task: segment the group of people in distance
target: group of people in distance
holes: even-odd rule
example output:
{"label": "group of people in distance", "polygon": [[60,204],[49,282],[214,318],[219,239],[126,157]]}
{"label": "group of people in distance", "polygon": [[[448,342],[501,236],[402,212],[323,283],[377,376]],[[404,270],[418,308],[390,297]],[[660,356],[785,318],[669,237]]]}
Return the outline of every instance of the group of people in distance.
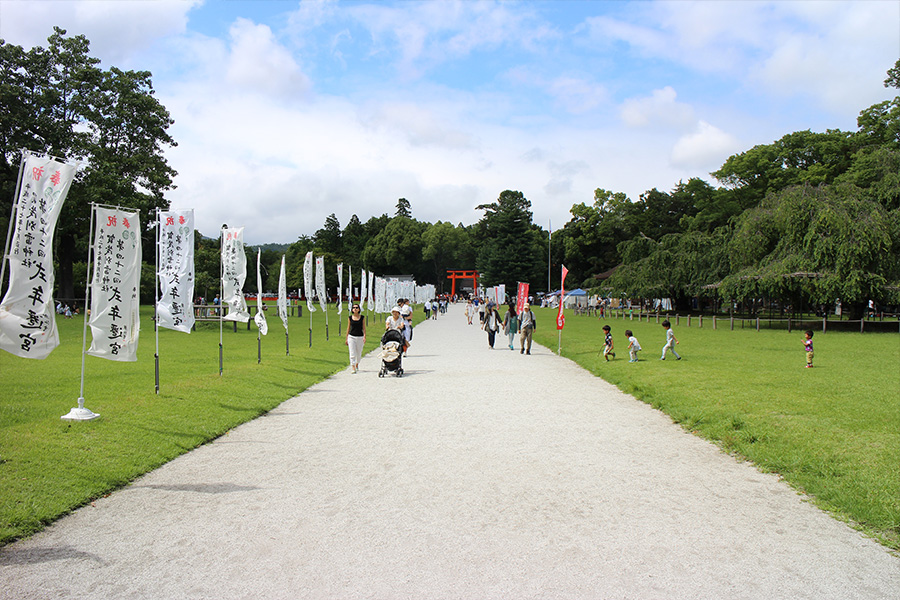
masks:
{"label": "group of people in distance", "polygon": [[[673,332],[670,321],[666,320],[661,324],[666,330],[666,341],[662,349],[662,354],[660,360],[665,360],[666,356],[669,351],[675,356],[676,360],[681,360],[682,357],[675,351],[675,345],[679,343]],[[604,325],[602,328],[605,334],[604,344],[602,353],[606,361],[610,361],[610,357],[615,358],[614,343],[610,325]],[[631,330],[626,330],[625,334],[629,341],[628,350],[629,351],[630,363],[638,362],[638,353],[642,348]]]}
{"label": "group of people in distance", "polygon": [[492,302],[485,303],[478,299],[467,301],[465,315],[469,325],[473,324],[474,313],[478,313],[482,330],[487,332],[489,347],[493,350],[497,333],[502,329],[508,340],[508,349],[514,350],[515,335],[520,334],[520,353],[530,355],[533,339],[533,334],[536,327],[536,318],[528,303],[524,304],[521,313],[517,313],[515,304],[511,302],[507,305],[506,313],[501,317],[497,305]]}

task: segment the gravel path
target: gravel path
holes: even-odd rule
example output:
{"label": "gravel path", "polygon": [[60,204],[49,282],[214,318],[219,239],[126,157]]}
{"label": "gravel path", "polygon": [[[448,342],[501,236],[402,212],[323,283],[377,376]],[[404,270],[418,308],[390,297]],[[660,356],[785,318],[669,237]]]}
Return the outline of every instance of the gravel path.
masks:
{"label": "gravel path", "polygon": [[359,375],[343,371],[257,419],[143,477],[125,489],[80,510],[32,538],[0,549],[0,598],[193,599],[340,599],[628,598],[641,599],[896,599],[900,594],[900,558],[809,504],[775,476],[762,474],[672,424],[668,418],[538,345],[528,357],[508,350],[498,338],[498,349],[488,350],[485,333],[465,323],[459,305],[446,316],[417,326],[404,378],[377,378],[379,361],[374,353],[364,357]]}

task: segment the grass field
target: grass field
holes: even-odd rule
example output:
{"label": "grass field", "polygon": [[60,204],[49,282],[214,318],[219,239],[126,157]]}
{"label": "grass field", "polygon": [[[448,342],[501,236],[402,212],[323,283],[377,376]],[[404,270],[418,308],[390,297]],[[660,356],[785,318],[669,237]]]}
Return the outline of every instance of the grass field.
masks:
{"label": "grass field", "polygon": [[[900,548],[900,334],[815,333],[815,368],[806,369],[801,332],[741,330],[721,326],[714,332],[708,319],[700,329],[696,318],[688,329],[686,318],[673,327],[680,344],[675,347],[684,360],[677,361],[670,355],[664,363],[659,360],[666,330],[654,320],[643,322],[569,315],[562,336],[562,354],[620,388],[670,415],[675,422],[717,443],[725,450],[751,460],[763,470],[778,473],[795,488],[809,495],[818,506],[853,524],[895,550]],[[556,350],[559,338],[555,325],[556,310],[539,310],[536,340]],[[607,364],[597,353],[602,346],[604,324],[610,324],[618,359]],[[643,347],[638,364],[629,364],[625,329],[632,329]]]}
{"label": "grass field", "polygon": [[[900,550],[900,334],[817,333],[815,368],[806,370],[800,332],[711,329],[709,325],[675,326],[683,361],[658,361],[665,330],[655,323],[610,319],[619,359],[607,364],[598,357],[603,322],[595,318],[568,315],[562,341],[562,354],[621,388],[671,415],[674,421],[771,471],[780,473],[790,484],[810,495],[819,506],[854,524],[892,548]],[[330,340],[326,342],[324,316],[315,312],[313,346],[309,349],[309,316],[291,318],[291,356],[286,356],[281,321],[269,314],[269,335],[262,339],[262,364],[257,364],[256,331],[243,325],[224,331],[224,375],[218,375],[218,325],[204,323],[191,335],[165,330],[160,331],[161,392],[154,394],[153,328],[146,307],[138,362],[121,364],[87,356],[84,404],[103,418],[87,423],[71,423],[58,418],[76,405],[80,383],[82,320],[58,320],[62,344],[45,361],[31,361],[0,352],[0,370],[5,385],[0,400],[0,545],[30,534],[73,509],[122,486],[138,476],[266,411],[347,365],[347,353],[334,313],[330,313]],[[557,347],[554,310],[538,311],[537,340],[553,349]],[[625,328],[634,330],[644,349],[639,364],[627,363]],[[366,350],[376,347],[381,330],[378,335],[370,335]]]}
{"label": "grass field", "polygon": [[[85,367],[85,406],[102,417],[90,422],[72,422],[59,419],[77,404],[80,386],[83,319],[58,319],[61,345],[44,361],[23,359],[0,351],[0,371],[4,385],[0,401],[0,545],[34,532],[71,510],[126,484],[133,479],[263,413],[348,365],[347,349],[339,332],[336,313],[329,314],[329,342],[321,310],[313,314],[313,346],[309,347],[309,316],[290,318],[290,356],[286,356],[284,327],[271,310],[268,316],[269,334],[262,339],[262,362],[257,365],[257,332],[239,323],[236,332],[226,323],[223,342],[224,372],[219,376],[219,324],[202,322],[192,334],[160,330],[160,394],[155,394],[154,363],[155,342],[150,307],[142,307],[142,328],[137,362],[119,363],[88,356]],[[366,352],[377,345],[382,326],[368,338]]]}

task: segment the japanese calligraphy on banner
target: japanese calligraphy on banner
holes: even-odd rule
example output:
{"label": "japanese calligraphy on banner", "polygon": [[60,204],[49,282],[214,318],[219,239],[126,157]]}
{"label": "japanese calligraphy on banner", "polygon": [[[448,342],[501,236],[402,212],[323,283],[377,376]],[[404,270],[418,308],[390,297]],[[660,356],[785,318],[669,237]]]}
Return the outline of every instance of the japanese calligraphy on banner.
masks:
{"label": "japanese calligraphy on banner", "polygon": [[261,267],[261,249],[258,249],[257,266],[257,312],[254,318],[254,320],[261,335],[267,335],[267,323],[264,310],[264,304],[262,299],[263,293]]}
{"label": "japanese calligraphy on banner", "polygon": [[315,259],[316,263],[316,292],[319,300],[320,306],[323,311],[327,311],[327,292],[325,282],[324,257],[318,257]]}
{"label": "japanese calligraphy on banner", "polygon": [[46,358],[59,343],[52,297],[54,282],[52,241],[59,213],[75,175],[75,167],[46,158],[41,158],[28,154],[25,160],[20,192],[16,206],[15,226],[8,257],[9,271],[9,287],[0,305],[0,348],[18,356],[39,359]]}
{"label": "japanese calligraphy on banner", "polygon": [[368,274],[368,307],[369,311],[375,310],[375,300],[373,291],[374,289],[375,277],[374,273],[370,271]]}
{"label": "japanese calligraphy on banner", "polygon": [[557,319],[557,329],[562,330],[565,324],[564,307],[564,301],[565,297],[564,284],[565,279],[568,273],[568,269],[563,265],[561,265],[562,269],[561,276],[561,283],[559,305]]}
{"label": "japanese calligraphy on banner", "polygon": [[223,307],[228,307],[228,312],[224,315],[223,320],[249,322],[250,316],[242,289],[247,273],[246,256],[243,244],[243,227],[230,229],[226,228],[222,230],[223,239],[222,252],[222,280],[223,294],[222,303]]}
{"label": "japanese calligraphy on banner", "polygon": [[364,311],[367,309],[366,302],[368,297],[367,278],[367,271],[364,269],[362,269],[361,277],[360,290],[360,302],[361,310]]}
{"label": "japanese calligraphy on banner", "polygon": [[313,289],[312,285],[313,281],[313,254],[311,250],[306,255],[304,263],[304,288],[306,299],[308,309],[310,313],[317,311],[312,303]]}
{"label": "japanese calligraphy on banner", "polygon": [[286,278],[285,257],[283,254],[281,264],[281,268],[279,278],[279,285],[277,307],[278,315],[282,320],[285,330],[288,330],[287,290],[286,285]]}
{"label": "japanese calligraphy on banner", "polygon": [[524,306],[528,303],[529,283],[518,282],[518,285],[516,307],[516,313],[519,314],[524,310]]}
{"label": "japanese calligraphy on banner", "polygon": [[342,315],[343,305],[343,292],[342,288],[343,282],[343,262],[337,265],[338,283],[337,313]]}
{"label": "japanese calligraphy on banner", "polygon": [[194,214],[192,209],[181,211],[162,211],[158,213],[159,241],[158,253],[159,261],[159,270],[158,274],[161,295],[157,307],[157,324],[162,327],[189,333],[194,325],[193,297],[194,285]]}
{"label": "japanese calligraphy on banner", "polygon": [[376,278],[374,282],[374,294],[370,294],[370,298],[369,301],[376,313],[383,313],[387,312],[391,309],[386,306],[386,302],[385,298],[386,294],[386,281],[382,278]]}
{"label": "japanese calligraphy on banner", "polygon": [[96,207],[95,211],[96,219],[96,236],[94,242],[94,261],[91,288],[91,312],[89,323],[92,334],[92,342],[87,354],[115,361],[135,361],[139,335],[139,293],[141,262],[141,244],[139,212]]}

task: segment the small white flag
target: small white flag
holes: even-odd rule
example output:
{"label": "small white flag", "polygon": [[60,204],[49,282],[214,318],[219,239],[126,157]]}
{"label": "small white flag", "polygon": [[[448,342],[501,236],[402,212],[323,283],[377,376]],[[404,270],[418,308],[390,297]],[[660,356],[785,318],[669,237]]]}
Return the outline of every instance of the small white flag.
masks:
{"label": "small white flag", "polygon": [[222,253],[223,276],[222,280],[223,292],[222,305],[228,307],[228,311],[223,320],[249,322],[250,316],[242,289],[247,273],[246,256],[243,244],[243,227],[239,228],[229,229],[222,229],[223,240]]}

